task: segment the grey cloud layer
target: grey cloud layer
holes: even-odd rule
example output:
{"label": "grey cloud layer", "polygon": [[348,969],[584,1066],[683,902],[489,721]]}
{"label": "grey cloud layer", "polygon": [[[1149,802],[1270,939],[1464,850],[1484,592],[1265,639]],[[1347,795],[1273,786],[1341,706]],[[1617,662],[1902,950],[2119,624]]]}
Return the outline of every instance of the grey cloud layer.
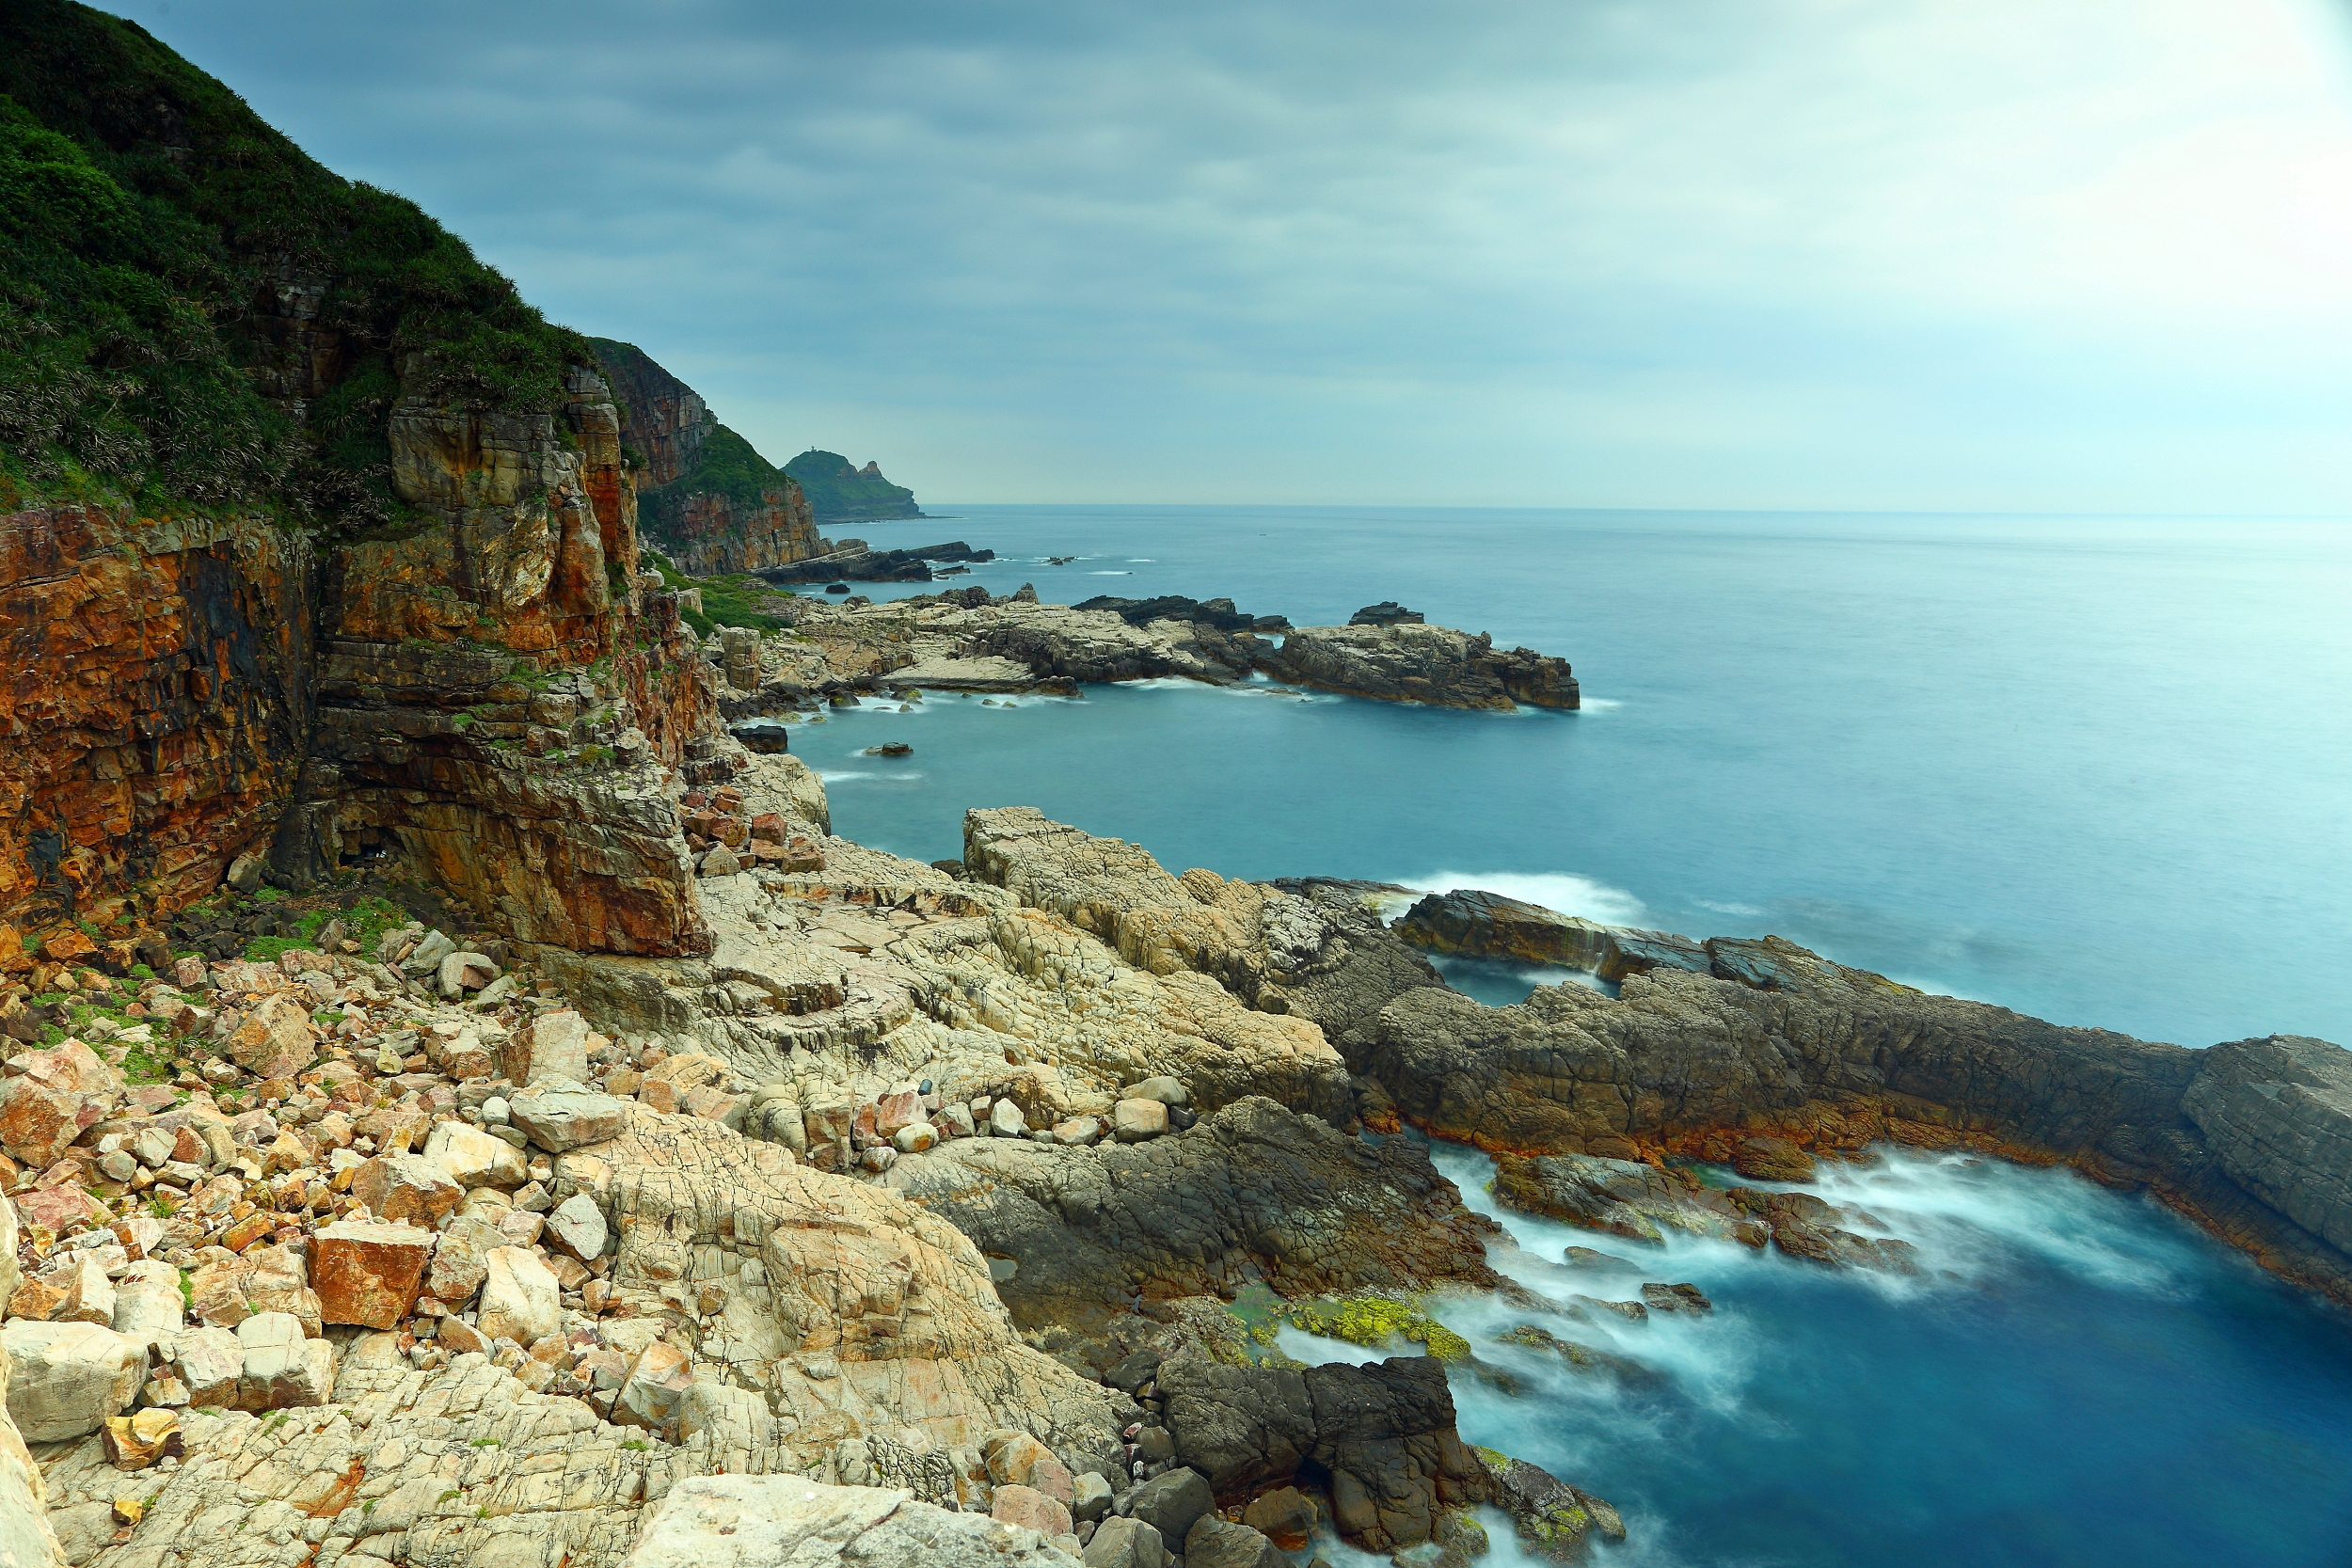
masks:
{"label": "grey cloud layer", "polygon": [[[2352,156],[2341,91],[2292,60],[2338,44],[2296,0],[2093,0],[2060,16],[2024,0],[1657,0],[1648,4],[1036,6],[406,5],[396,9],[189,0],[140,18],[338,168],[415,196],[564,320],[644,343],[778,457],[812,442],[870,456],[941,499],[1469,499],[1528,503],[2328,509],[2343,499],[2331,451],[2347,391],[2313,337],[2347,325],[2352,290],[2233,241],[2185,268],[2160,196],[2215,134]],[[2235,44],[2250,8],[2276,12],[2273,49]],[[2309,285],[2293,312],[2263,303]]]}

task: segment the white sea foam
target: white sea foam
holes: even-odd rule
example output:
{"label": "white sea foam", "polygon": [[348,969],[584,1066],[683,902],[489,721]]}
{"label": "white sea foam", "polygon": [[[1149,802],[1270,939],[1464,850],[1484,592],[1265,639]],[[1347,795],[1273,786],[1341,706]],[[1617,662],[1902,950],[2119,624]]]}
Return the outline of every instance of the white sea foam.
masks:
{"label": "white sea foam", "polygon": [[878,780],[892,782],[911,782],[922,780],[926,776],[920,771],[893,772],[855,768],[837,770],[818,769],[818,777],[828,785],[838,783]]}
{"label": "white sea foam", "polygon": [[1391,879],[1422,892],[1486,891],[1563,912],[1610,925],[1638,925],[1644,918],[1644,905],[1630,894],[1573,873],[1462,872],[1441,870],[1418,877],[1399,877]]}
{"label": "white sea foam", "polygon": [[1737,918],[1763,918],[1767,911],[1759,907],[1744,904],[1696,900],[1700,907],[1716,913]]}
{"label": "white sea foam", "polygon": [[1090,571],[1085,575],[1110,576],[1130,576],[1134,573],[1123,570],[1100,569]]}
{"label": "white sea foam", "polygon": [[1120,681],[1116,683],[1120,689],[1185,691],[1279,699],[1300,702],[1326,702],[1341,700],[1328,694],[1314,692],[1254,678],[1232,684],[1216,685],[1182,676],[1159,676]]}
{"label": "white sea foam", "polygon": [[[1455,989],[1477,994],[1471,981],[1477,977],[1489,977],[1498,982],[1506,981],[1525,986],[1531,993],[1534,987],[1570,984],[1613,994],[1608,984],[1593,972],[1565,966],[1527,964],[1501,960],[1430,955],[1432,962]],[[1384,918],[1394,920],[1411,901],[1410,896],[1391,895],[1379,898]]]}
{"label": "white sea foam", "polygon": [[1603,712],[1615,711],[1626,705],[1624,700],[1598,697],[1580,696],[1580,711],[1590,712],[1597,711]]}

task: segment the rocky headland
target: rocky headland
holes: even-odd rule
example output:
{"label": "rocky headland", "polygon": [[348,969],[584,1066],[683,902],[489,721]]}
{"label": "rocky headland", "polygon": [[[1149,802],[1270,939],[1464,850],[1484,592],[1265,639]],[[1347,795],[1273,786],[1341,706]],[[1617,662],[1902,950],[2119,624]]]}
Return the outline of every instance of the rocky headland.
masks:
{"label": "rocky headland", "polygon": [[[755,720],[866,691],[1256,675],[1433,705],[1575,706],[1567,665],[1372,606],[1348,627],[1282,629],[1216,599],[1068,608],[962,590],[884,606],[770,594],[755,624],[695,632],[696,590],[646,568],[638,488],[704,420],[540,318],[420,212],[326,172],[131,23],[46,0],[0,15],[0,178],[102,203],[140,299],[211,301],[103,408],[89,332],[73,222],[8,261],[47,280],[43,382],[7,359],[0,588],[11,654],[0,848],[0,1554],[16,1568],[354,1568],[1014,1560],[1041,1568],[1271,1568],[1326,1539],[1453,1568],[1486,1550],[1488,1520],[1554,1561],[1626,1532],[1607,1500],[1459,1433],[1450,1377],[1512,1388],[1508,1354],[1632,1380],[1639,1363],[1576,1338],[1577,1325],[1708,1310],[1702,1294],[1635,1262],[1617,1299],[1538,1297],[1496,1269],[1508,1238],[1469,1209],[1406,1123],[1495,1151],[1500,1202],[1591,1227],[1625,1254],[1673,1226],[1849,1267],[1908,1268],[1901,1239],[1789,1186],[1879,1140],[2060,1162],[2161,1196],[2296,1281],[2352,1294],[2352,1076],[2335,1046],[2283,1037],[2187,1051],[1924,994],[1782,943],[1618,931],[1483,895],[1437,900],[1393,929],[1360,887],[1227,879],[1014,806],[968,812],[960,859],[922,865],[834,835],[821,781]],[[1445,987],[1424,950],[1502,953],[1610,974],[1617,994],[1564,985],[1492,1008]],[[1280,1349],[1283,1325],[1385,1353],[1368,1365],[1301,1365]],[[1526,1320],[1489,1345],[1447,1326],[1471,1293]],[[90,388],[90,419],[42,420],[34,385]]]}
{"label": "rocky headland", "polygon": [[822,526],[898,519],[915,519],[923,516],[911,489],[892,483],[881,472],[878,462],[870,461],[861,468],[837,453],[812,449],[789,460],[785,470],[809,496],[817,521]]}

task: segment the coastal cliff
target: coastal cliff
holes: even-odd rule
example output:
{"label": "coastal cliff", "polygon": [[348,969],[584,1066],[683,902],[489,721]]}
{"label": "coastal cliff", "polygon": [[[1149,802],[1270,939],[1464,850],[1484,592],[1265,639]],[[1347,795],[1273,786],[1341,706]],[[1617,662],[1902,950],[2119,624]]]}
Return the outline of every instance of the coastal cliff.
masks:
{"label": "coastal cliff", "polygon": [[[635,493],[622,461],[618,415],[583,339],[550,325],[414,206],[332,175],[136,27],[74,5],[30,3],[0,18],[0,171],[12,208],[42,220],[11,230],[0,393],[0,585],[11,656],[0,792],[11,826],[0,853],[0,923],[47,954],[123,939],[213,888],[241,857],[289,890],[390,855],[531,938],[621,951],[685,951],[703,942],[674,822],[644,803],[713,722],[710,680],[658,578],[639,574]],[[0,940],[0,966],[28,962],[18,942]]]}
{"label": "coastal cliff", "polygon": [[621,411],[620,439],[625,452],[634,454],[641,520],[645,537],[683,572],[704,578],[783,565],[819,554],[827,547],[819,538],[809,499],[800,483],[766,461],[743,437],[717,421],[701,397],[635,346],[602,338],[590,340]]}

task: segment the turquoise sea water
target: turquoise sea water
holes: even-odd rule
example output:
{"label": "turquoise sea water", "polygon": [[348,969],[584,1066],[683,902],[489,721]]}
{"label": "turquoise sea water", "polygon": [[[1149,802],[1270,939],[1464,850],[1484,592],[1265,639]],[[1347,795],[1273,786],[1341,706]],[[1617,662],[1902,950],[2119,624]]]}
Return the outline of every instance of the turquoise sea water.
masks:
{"label": "turquoise sea water", "polygon": [[[927,860],[957,854],[966,805],[1028,804],[1228,876],[1321,874],[1479,888],[1695,935],[1777,933],[1913,984],[2187,1045],[2289,1030],[2352,1041],[2352,531],[2340,524],[1238,508],[964,508],[953,519],[866,526],[877,546],[963,537],[1009,558],[952,580],[1051,598],[1222,594],[1300,625],[1395,597],[1438,621],[1567,656],[1588,706],[1580,714],[1472,715],[1289,692],[1165,682],[1009,706],[935,695],[907,713],[876,703],[796,730],[793,746],[828,776],[837,831]],[[1915,1243],[1931,1265],[1905,1286],[1723,1246],[1599,1242],[1638,1271],[1607,1289],[1559,1268],[1562,1246],[1590,1235],[1509,1218],[1522,1246],[1497,1262],[1548,1294],[1696,1280],[1719,1305],[1712,1318],[1627,1331],[1615,1348],[1657,1369],[1638,1388],[1550,1373],[1520,1357],[1540,1392],[1514,1400],[1457,1377],[1463,1428],[1617,1500],[1636,1529],[1617,1561],[1681,1565],[2352,1563],[2352,1326],[2152,1205],[2064,1174],[1902,1157],[1824,1186]],[[1490,1001],[1513,1000],[1540,977],[1487,967],[1455,981]],[[1481,1207],[1486,1165],[1456,1148],[1438,1160]],[[869,757],[865,748],[905,739],[913,755]]]}
{"label": "turquoise sea water", "polygon": [[[878,546],[961,536],[1009,558],[948,581],[1073,602],[1097,593],[1233,597],[1243,610],[1327,625],[1382,598],[1571,659],[1587,699],[1583,712],[1501,717],[1333,699],[1304,703],[1198,689],[1087,688],[1082,701],[1004,712],[949,699],[912,716],[871,714],[794,742],[836,782],[835,815],[849,834],[927,859],[956,855],[966,805],[1031,803],[1094,832],[1137,840],[1168,863],[1253,877],[1315,874],[1484,886],[1584,913],[1708,936],[1775,933],[1913,984],[2192,1046],[2279,1031],[2352,1038],[2352,527],[2344,524],[1277,509],[967,507],[954,517],[862,527]],[[904,766],[873,769],[849,755],[886,732],[917,747]]]}

